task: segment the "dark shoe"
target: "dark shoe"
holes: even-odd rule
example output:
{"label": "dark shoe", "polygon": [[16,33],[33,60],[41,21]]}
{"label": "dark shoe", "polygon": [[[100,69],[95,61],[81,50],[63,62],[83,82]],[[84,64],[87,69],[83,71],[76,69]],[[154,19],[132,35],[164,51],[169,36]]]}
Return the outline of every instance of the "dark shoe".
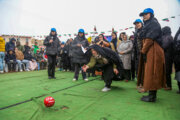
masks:
{"label": "dark shoe", "polygon": [[156,98],[152,96],[143,96],[141,99],[141,101],[148,102],[156,102]]}
{"label": "dark shoe", "polygon": [[180,90],[175,93],[180,94]]}
{"label": "dark shoe", "polygon": [[52,77],[52,79],[56,79],[56,77]]}
{"label": "dark shoe", "polygon": [[148,102],[156,102],[156,97],[157,91],[149,91],[149,95],[147,96],[143,96],[141,99],[141,101]]}
{"label": "dark shoe", "polygon": [[49,75],[48,79],[52,79],[51,75],[50,77]]}

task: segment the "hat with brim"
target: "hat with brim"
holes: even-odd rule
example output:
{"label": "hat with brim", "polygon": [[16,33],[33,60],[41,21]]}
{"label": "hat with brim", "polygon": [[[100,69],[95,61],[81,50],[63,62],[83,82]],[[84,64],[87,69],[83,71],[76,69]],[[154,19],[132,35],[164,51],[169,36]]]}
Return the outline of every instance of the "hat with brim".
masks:
{"label": "hat with brim", "polygon": [[145,9],[143,9],[145,10],[138,15],[141,16],[145,16],[143,15],[149,13],[154,14],[154,13],[153,9],[149,8]]}

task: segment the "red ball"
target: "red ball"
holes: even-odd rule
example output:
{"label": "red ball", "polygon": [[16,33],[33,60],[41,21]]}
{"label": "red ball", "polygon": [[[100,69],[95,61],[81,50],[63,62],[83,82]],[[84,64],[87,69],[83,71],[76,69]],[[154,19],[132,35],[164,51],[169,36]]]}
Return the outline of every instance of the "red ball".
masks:
{"label": "red ball", "polygon": [[45,98],[44,101],[44,105],[47,107],[52,107],[54,105],[55,101],[55,99],[53,97],[49,96]]}

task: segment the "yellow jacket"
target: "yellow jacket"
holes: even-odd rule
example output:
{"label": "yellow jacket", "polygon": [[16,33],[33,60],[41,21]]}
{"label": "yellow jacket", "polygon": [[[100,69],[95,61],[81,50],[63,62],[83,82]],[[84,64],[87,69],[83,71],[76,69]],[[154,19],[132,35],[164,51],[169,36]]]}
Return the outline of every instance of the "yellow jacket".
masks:
{"label": "yellow jacket", "polygon": [[[116,52],[115,46],[114,45],[111,41],[110,43],[111,49]],[[122,41],[118,39],[117,42],[117,46],[119,46],[119,45],[121,42]]]}
{"label": "yellow jacket", "polygon": [[0,52],[5,52],[5,41],[0,35]]}

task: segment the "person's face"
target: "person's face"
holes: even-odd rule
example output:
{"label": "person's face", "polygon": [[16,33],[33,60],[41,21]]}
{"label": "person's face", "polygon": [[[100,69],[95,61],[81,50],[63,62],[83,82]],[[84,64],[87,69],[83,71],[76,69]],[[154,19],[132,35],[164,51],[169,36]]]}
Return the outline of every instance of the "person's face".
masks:
{"label": "person's face", "polygon": [[26,44],[28,47],[28,42]]}
{"label": "person's face", "polygon": [[101,35],[99,35],[99,39],[100,41],[103,40],[103,36]]}
{"label": "person's face", "polygon": [[71,43],[72,42],[72,38],[68,41]]}
{"label": "person's face", "polygon": [[15,48],[15,52],[19,51],[17,50],[19,49]]}
{"label": "person's face", "polygon": [[83,37],[84,34],[83,33],[79,33],[79,36],[82,37]]}
{"label": "person's face", "polygon": [[133,36],[132,38],[131,36],[130,40],[134,40]]}
{"label": "person's face", "polygon": [[147,13],[143,15],[143,20],[146,21],[150,19],[151,15],[150,13]]}
{"label": "person's face", "polygon": [[55,35],[57,33],[53,31],[52,30],[51,35]]}
{"label": "person's face", "polygon": [[112,39],[115,39],[116,37],[116,35],[114,34],[112,34]]}
{"label": "person's face", "polygon": [[140,29],[142,27],[142,23],[138,22],[139,23],[135,23],[135,27],[138,29]]}
{"label": "person's face", "polygon": [[20,45],[20,42],[16,42],[16,45]]}
{"label": "person's face", "polygon": [[125,34],[123,37],[123,40],[127,40],[127,36]]}
{"label": "person's face", "polygon": [[124,36],[124,34],[121,34],[120,37],[123,38]]}
{"label": "person's face", "polygon": [[9,51],[9,54],[13,54],[13,51]]}
{"label": "person's face", "polygon": [[15,40],[11,41],[15,44],[16,41]]}
{"label": "person's face", "polygon": [[93,55],[93,56],[97,56],[98,55],[96,51],[93,49],[91,49],[91,51]]}

